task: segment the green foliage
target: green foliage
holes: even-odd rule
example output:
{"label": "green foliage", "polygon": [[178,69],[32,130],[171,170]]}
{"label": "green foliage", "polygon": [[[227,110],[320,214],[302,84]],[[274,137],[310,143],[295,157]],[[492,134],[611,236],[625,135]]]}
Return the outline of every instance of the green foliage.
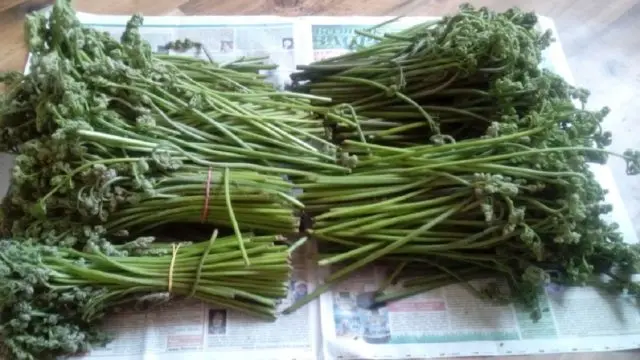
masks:
{"label": "green foliage", "polygon": [[[107,241],[103,238],[93,238],[83,252],[37,244],[28,239],[12,240],[0,240],[0,346],[7,351],[11,359],[56,359],[60,356],[85,352],[108,341],[111,335],[101,330],[101,325],[106,317],[124,306],[147,306],[155,301],[166,301],[173,296],[192,296],[217,306],[225,306],[266,319],[274,319],[278,299],[286,296],[288,280],[291,269],[286,245],[275,245],[276,237],[255,237],[245,233],[247,251],[251,253],[253,265],[245,267],[241,252],[235,249],[238,239],[234,237],[215,239],[215,233],[211,240],[194,244],[184,243],[173,251],[169,245],[154,245],[153,238],[143,237],[113,249],[111,256],[100,250]],[[174,257],[175,267],[170,265]],[[168,280],[170,270],[172,280]]]}
{"label": "green foliage", "polygon": [[[344,262],[346,267],[332,273],[325,281],[330,285],[371,262],[415,264],[413,271],[405,269],[400,276],[425,279],[417,286],[412,279],[397,293],[380,293],[378,301],[389,301],[452,283],[470,280],[467,270],[474,267],[478,273],[505,278],[512,287],[512,298],[526,304],[536,318],[540,313],[538,298],[541,287],[550,281],[573,285],[595,284],[597,275],[606,274],[612,280],[599,286],[637,294],[638,284],[631,281],[630,275],[638,271],[639,249],[624,243],[616,225],[602,219],[612,208],[605,201],[605,193],[591,171],[591,163],[604,164],[610,154],[626,161],[628,175],[639,174],[640,156],[636,150],[614,155],[604,149],[611,143],[611,133],[601,128],[609,108],[593,111],[586,109],[588,91],[573,87],[556,74],[540,69],[543,50],[550,44],[550,34],[536,31],[536,15],[513,9],[500,13],[464,5],[458,13],[435,24],[420,24],[398,33],[385,35],[376,44],[345,55],[298,67],[301,71],[292,75],[300,90],[348,104],[358,116],[351,124],[331,119],[333,140],[360,160],[350,176],[322,176],[299,197],[315,214],[313,234],[321,240],[322,265]],[[307,301],[325,290],[325,286],[309,296]],[[358,249],[368,249],[365,257]]]}
{"label": "green foliage", "polygon": [[[350,169],[339,164],[335,145],[322,139],[323,127],[316,119],[315,108],[309,104],[308,96],[276,91],[258,71],[273,68],[264,58],[245,58],[224,65],[179,55],[152,54],[150,45],[141,38],[139,28],[144,20],[138,15],[131,17],[119,41],[102,32],[81,25],[67,0],[60,0],[54,5],[50,18],[41,13],[30,14],[25,24],[26,37],[32,57],[28,74],[7,73],[1,76],[8,89],[0,101],[0,150],[18,154],[13,171],[11,190],[5,200],[3,227],[15,236],[46,236],[34,230],[47,221],[60,225],[55,229],[61,233],[73,231],[77,224],[104,225],[108,232],[127,230],[138,231],[168,222],[202,222],[231,227],[234,222],[228,214],[221,185],[225,168],[230,168],[234,181],[229,190],[241,229],[291,233],[298,227],[295,213],[302,205],[290,196],[293,186],[281,176],[311,178],[317,173],[348,173]],[[171,42],[167,47],[180,52],[191,48],[206,51],[201,45],[186,40]],[[314,147],[316,143],[322,144],[322,151]]]}
{"label": "green foliage", "polygon": [[102,295],[103,291],[90,286],[68,286],[50,284],[55,271],[43,264],[43,257],[54,257],[60,255],[55,248],[43,246],[33,246],[26,243],[7,240],[1,240],[0,245],[0,319],[0,334],[3,346],[13,359],[55,359],[60,355],[88,351],[92,344],[104,344],[108,339],[107,334],[97,331],[95,322],[82,318],[83,310],[94,297]]}
{"label": "green foliage", "polygon": [[[37,359],[86,350],[107,340],[96,325],[118,305],[151,299],[166,300],[172,295],[191,296],[271,320],[278,299],[286,294],[290,252],[273,236],[256,236],[242,232],[253,230],[277,234],[295,232],[298,210],[314,220],[309,232],[321,242],[321,265],[345,264],[304,300],[291,307],[293,311],[371,261],[398,265],[389,282],[400,282],[401,290],[378,292],[372,302],[379,304],[461,281],[475,294],[495,301],[518,300],[540,316],[540,288],[551,281],[572,285],[600,285],[614,292],[640,296],[640,286],[630,278],[640,267],[640,248],[625,244],[615,224],[602,219],[611,210],[589,164],[605,164],[611,154],[626,161],[629,175],[640,174],[640,151],[613,154],[604,149],[613,141],[601,124],[609,109],[587,110],[588,92],[541,68],[542,51],[551,43],[550,34],[536,31],[536,15],[513,9],[500,13],[468,6],[435,24],[420,24],[396,34],[370,35],[373,45],[348,54],[302,67],[293,77],[298,93],[276,91],[258,71],[273,68],[262,59],[243,59],[224,65],[183,56],[154,54],[140,35],[141,17],[132,16],[121,39],[81,26],[67,0],[57,1],[49,18],[30,14],[24,27],[32,58],[29,74],[6,73],[0,76],[7,89],[0,101],[0,150],[17,154],[11,187],[2,207],[2,229],[17,240],[0,240],[0,338],[15,359]],[[172,247],[151,244],[153,238],[143,237],[120,246],[112,243],[161,225],[183,223],[210,223],[233,228],[234,237]],[[478,290],[467,282],[486,277],[504,277],[512,290],[510,297],[494,286]],[[182,39],[165,46],[176,53],[191,50],[209,55],[203,45]],[[595,279],[603,273],[611,280],[603,283]],[[303,193],[291,196],[295,187]]]}

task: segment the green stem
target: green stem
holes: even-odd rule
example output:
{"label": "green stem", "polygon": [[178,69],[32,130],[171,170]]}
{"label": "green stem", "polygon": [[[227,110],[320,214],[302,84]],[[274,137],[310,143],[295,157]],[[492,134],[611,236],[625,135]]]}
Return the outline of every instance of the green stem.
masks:
{"label": "green stem", "polygon": [[229,168],[225,168],[224,177],[224,183],[225,201],[228,209],[229,215],[230,220],[235,234],[238,239],[245,263],[248,267],[250,264],[250,262],[244,246],[244,242],[242,241],[242,237],[240,229],[233,210],[231,202],[230,189],[231,174]]}

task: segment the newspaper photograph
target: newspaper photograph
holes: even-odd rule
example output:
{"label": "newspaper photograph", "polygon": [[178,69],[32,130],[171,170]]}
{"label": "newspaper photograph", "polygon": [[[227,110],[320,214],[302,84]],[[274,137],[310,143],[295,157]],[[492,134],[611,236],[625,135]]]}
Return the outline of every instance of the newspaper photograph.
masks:
{"label": "newspaper photograph", "polygon": [[541,317],[534,322],[530,310],[516,305],[483,299],[468,290],[470,285],[474,288],[499,287],[501,293],[508,294],[507,284],[495,279],[477,280],[464,285],[459,284],[451,285],[372,309],[366,307],[368,297],[379,288],[385,272],[380,269],[370,269],[335,287],[331,293],[323,295],[321,304],[324,359],[392,359],[409,358],[416,359],[442,357],[505,355],[543,353],[614,350],[627,348],[627,344],[640,344],[640,314],[633,297],[615,296],[590,288],[568,288],[549,284],[542,299]]}
{"label": "newspaper photograph", "polygon": [[[231,310],[213,308],[194,300],[173,301],[144,310],[132,306],[109,319],[108,328],[116,335],[113,342],[78,359],[240,359],[244,360],[363,359],[420,359],[441,357],[600,351],[640,348],[640,311],[631,298],[614,297],[591,288],[565,288],[552,285],[546,288],[541,320],[532,321],[529,312],[517,306],[484,300],[475,296],[463,285],[452,285],[371,309],[367,300],[379,287],[386,275],[384,268],[368,268],[334,288],[310,304],[289,315],[281,315],[274,323],[257,320]],[[220,16],[162,17],[145,17],[141,33],[157,52],[172,52],[164,46],[171,41],[188,38],[204,45],[208,52],[185,53],[223,63],[245,56],[266,56],[280,67],[267,75],[275,84],[285,85],[295,66],[338,55],[369,44],[372,40],[357,35],[359,30],[382,34],[436,18],[410,17],[394,21],[389,17],[304,17],[292,18],[269,16],[224,17]],[[289,285],[289,295],[279,306],[284,309],[313,290],[322,281],[324,269],[315,269],[311,254],[305,253],[295,264],[294,276]],[[597,166],[594,171],[603,187],[609,190],[608,201],[614,206],[612,214],[628,242],[638,241],[610,171],[606,166]],[[129,17],[96,15],[79,13],[78,17],[83,23],[119,37]],[[544,65],[572,82],[572,78],[560,42],[555,42],[547,52]],[[0,154],[0,193],[6,192],[12,158]],[[473,286],[503,286],[497,279],[474,281]],[[553,21],[541,17],[541,27],[554,30]]]}

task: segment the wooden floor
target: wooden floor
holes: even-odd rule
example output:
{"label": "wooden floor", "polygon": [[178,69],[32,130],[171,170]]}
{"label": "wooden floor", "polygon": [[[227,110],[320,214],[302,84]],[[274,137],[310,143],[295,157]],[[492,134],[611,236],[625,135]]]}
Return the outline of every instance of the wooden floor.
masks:
{"label": "wooden floor", "polygon": [[[640,149],[640,0],[473,0],[475,6],[485,5],[497,10],[516,6],[552,17],[556,23],[561,41],[578,84],[592,90],[592,105],[597,106],[607,105],[613,110],[606,122],[606,127],[614,132],[613,150],[620,152],[629,147]],[[332,0],[112,0],[108,1],[76,0],[76,7],[82,11],[109,14],[128,14],[139,12],[148,15],[172,14],[176,15],[211,14],[222,15],[257,14],[299,15],[441,15],[453,12],[463,0],[365,0]],[[50,1],[38,0],[0,0],[0,70],[22,69],[26,56],[22,38],[22,20],[25,13],[44,6]],[[611,160],[610,165],[628,211],[636,227],[636,231],[640,233],[640,178],[629,178],[624,175],[624,163]],[[640,351],[602,354],[573,354],[513,357],[507,358],[511,360],[625,360],[640,359]]]}

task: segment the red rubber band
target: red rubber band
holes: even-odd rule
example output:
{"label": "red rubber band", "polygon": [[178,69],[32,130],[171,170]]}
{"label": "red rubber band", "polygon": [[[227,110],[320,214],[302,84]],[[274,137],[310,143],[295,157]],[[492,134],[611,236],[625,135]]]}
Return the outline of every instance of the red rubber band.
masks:
{"label": "red rubber band", "polygon": [[207,179],[205,185],[205,196],[204,205],[201,214],[201,223],[205,223],[208,217],[209,208],[210,194],[210,188],[212,176],[212,168],[209,168],[208,171]]}

